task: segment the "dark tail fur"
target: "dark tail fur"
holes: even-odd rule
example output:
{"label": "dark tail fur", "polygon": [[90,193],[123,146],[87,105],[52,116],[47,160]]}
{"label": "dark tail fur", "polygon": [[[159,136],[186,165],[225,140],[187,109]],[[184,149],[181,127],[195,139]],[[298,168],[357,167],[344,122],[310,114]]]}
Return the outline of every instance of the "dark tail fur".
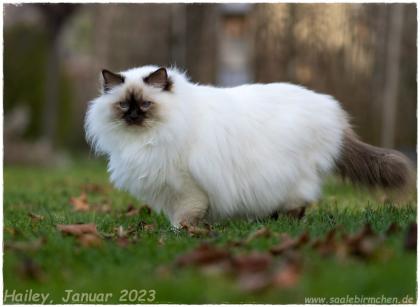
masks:
{"label": "dark tail fur", "polygon": [[408,158],[400,152],[393,150],[380,148],[364,143],[358,139],[356,135],[350,129],[345,132],[340,159],[336,163],[338,172],[342,177],[347,178],[353,183],[365,185],[371,187],[377,187],[391,189],[399,189],[408,187],[414,182],[414,167]]}

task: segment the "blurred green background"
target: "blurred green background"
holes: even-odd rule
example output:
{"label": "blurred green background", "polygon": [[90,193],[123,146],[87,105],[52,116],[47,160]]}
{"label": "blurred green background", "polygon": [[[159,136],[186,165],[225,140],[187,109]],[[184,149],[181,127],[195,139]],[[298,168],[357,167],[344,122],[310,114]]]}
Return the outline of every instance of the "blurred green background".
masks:
{"label": "blurred green background", "polygon": [[71,161],[73,156],[86,156],[89,150],[84,138],[83,121],[88,101],[98,94],[100,69],[107,68],[116,71],[147,64],[174,65],[186,70],[194,82],[230,86],[250,82],[292,82],[332,95],[339,99],[351,116],[356,130],[364,140],[373,144],[400,149],[415,159],[417,94],[416,75],[417,65],[416,34],[416,4],[239,4],[29,4],[4,6],[4,56],[5,164],[22,164],[60,165]]}

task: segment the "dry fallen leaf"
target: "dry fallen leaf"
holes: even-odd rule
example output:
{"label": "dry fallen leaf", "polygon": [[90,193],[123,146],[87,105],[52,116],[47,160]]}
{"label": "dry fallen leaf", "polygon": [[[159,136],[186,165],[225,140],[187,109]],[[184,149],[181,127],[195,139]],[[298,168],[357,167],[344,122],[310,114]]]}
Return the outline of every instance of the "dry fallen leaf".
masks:
{"label": "dry fallen leaf", "polygon": [[329,231],[324,239],[319,239],[312,244],[312,247],[318,251],[322,256],[334,255],[337,249],[337,243],[335,239],[337,230],[334,228]]}
{"label": "dry fallen leaf", "polygon": [[87,197],[86,193],[82,193],[79,197],[74,197],[70,198],[70,203],[73,207],[74,211],[88,211],[90,208],[89,203],[88,205]]}
{"label": "dry fallen leaf", "polygon": [[200,266],[206,265],[225,260],[230,258],[230,253],[223,249],[204,243],[199,246],[193,250],[182,255],[177,258],[175,262],[178,266],[187,266],[191,265]]}
{"label": "dry fallen leaf", "polygon": [[5,249],[8,250],[8,249],[13,250],[26,252],[35,251],[39,250],[42,246],[42,245],[46,243],[46,239],[44,238],[39,238],[37,239],[32,241],[26,242],[21,241],[11,242],[5,242]]}
{"label": "dry fallen leaf", "polygon": [[268,288],[271,284],[271,276],[266,272],[259,272],[257,273],[250,273],[240,274],[237,281],[238,282],[238,286],[240,290],[248,292],[260,292]]}
{"label": "dry fallen leaf", "polygon": [[251,254],[245,255],[240,255],[233,257],[232,261],[234,269],[238,272],[244,273],[245,272],[253,272],[264,271],[268,269],[272,262],[272,257],[269,253],[253,252]]}
{"label": "dry fallen leaf", "polygon": [[171,276],[172,273],[170,268],[168,266],[162,265],[158,267],[157,267],[156,271],[156,275],[161,279],[166,279]]}
{"label": "dry fallen leaf", "polygon": [[411,223],[408,229],[405,240],[405,249],[413,251],[416,251],[417,249],[417,223]]}
{"label": "dry fallen leaf", "polygon": [[400,226],[396,223],[395,222],[391,224],[388,228],[386,232],[387,235],[391,235],[396,233],[400,231],[401,230]]}
{"label": "dry fallen leaf", "polygon": [[93,234],[98,234],[97,232],[96,225],[94,224],[57,224],[57,229],[63,233],[77,236],[88,233]]}
{"label": "dry fallen leaf", "polygon": [[191,236],[205,236],[209,234],[211,230],[210,229],[209,227],[205,228],[200,227],[192,225],[187,224],[185,223],[181,223],[181,229],[183,229],[187,231]]}
{"label": "dry fallen leaf", "polygon": [[165,241],[164,237],[160,237],[158,240],[158,244],[161,245],[165,245]]}
{"label": "dry fallen leaf", "polygon": [[154,231],[156,226],[154,226],[156,225],[152,223],[150,224],[144,224],[143,226],[143,230],[146,231]]}
{"label": "dry fallen leaf", "polygon": [[276,272],[273,278],[273,284],[276,286],[283,288],[290,288],[296,286],[300,278],[301,272],[301,267],[299,263],[289,261],[289,262],[282,266],[278,272]]}
{"label": "dry fallen leaf", "polygon": [[97,234],[90,233],[87,233],[80,235],[78,238],[79,243],[83,246],[86,247],[97,247],[101,245],[102,244],[102,240],[101,239]]}
{"label": "dry fallen leaf", "polygon": [[285,251],[297,248],[301,246],[309,241],[309,236],[307,232],[306,232],[302,234],[297,238],[293,239],[287,234],[283,234],[281,235],[282,239],[281,243],[277,245],[270,248],[270,252],[274,255],[278,255],[284,253]]}
{"label": "dry fallen leaf", "polygon": [[116,244],[121,247],[126,247],[131,243],[129,239],[126,237],[118,237],[116,240]]}
{"label": "dry fallen leaf", "polygon": [[40,215],[30,212],[29,211],[28,215],[31,219],[32,222],[36,222],[40,221],[44,219],[44,216]]}
{"label": "dry fallen leaf", "polygon": [[96,247],[102,244],[102,240],[97,231],[96,224],[70,224],[66,225],[60,224],[56,226],[58,230],[65,234],[76,236],[81,246],[86,247]]}
{"label": "dry fallen leaf", "polygon": [[250,234],[247,238],[244,243],[248,243],[257,238],[264,237],[266,238],[271,236],[272,234],[271,230],[266,227],[261,227],[254,232]]}
{"label": "dry fallen leaf", "polygon": [[366,224],[359,233],[352,236],[345,237],[345,242],[347,245],[351,254],[363,258],[368,258],[372,256],[382,242],[383,238],[376,234],[374,232],[370,224]]}
{"label": "dry fallen leaf", "polygon": [[14,228],[15,227],[10,227],[4,226],[4,231],[13,236],[17,235],[19,233],[18,229]]}
{"label": "dry fallen leaf", "polygon": [[104,202],[104,203],[91,206],[91,210],[93,210],[97,212],[103,213],[107,213],[111,211],[111,206],[108,202]]}
{"label": "dry fallen leaf", "polygon": [[82,190],[87,193],[101,193],[105,192],[105,188],[104,187],[94,183],[87,183],[81,186],[81,190]]}
{"label": "dry fallen leaf", "polygon": [[140,209],[135,207],[131,204],[130,203],[125,212],[126,217],[127,216],[134,216],[139,214],[140,210]]}
{"label": "dry fallen leaf", "polygon": [[39,281],[43,281],[45,276],[45,275],[41,267],[33,260],[31,258],[25,257],[22,262],[21,262],[19,267],[18,270],[20,274],[23,278],[31,279]]}

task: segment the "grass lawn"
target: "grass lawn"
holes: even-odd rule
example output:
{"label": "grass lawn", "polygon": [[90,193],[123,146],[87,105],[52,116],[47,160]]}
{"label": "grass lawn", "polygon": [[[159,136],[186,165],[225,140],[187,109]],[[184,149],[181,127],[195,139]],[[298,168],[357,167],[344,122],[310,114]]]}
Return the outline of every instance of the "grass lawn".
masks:
{"label": "grass lawn", "polygon": [[[231,221],[215,226],[210,236],[191,236],[187,231],[173,232],[163,216],[143,210],[138,214],[127,216],[124,212],[129,204],[139,207],[140,203],[128,195],[113,189],[109,183],[105,165],[95,161],[85,161],[67,169],[51,169],[16,167],[4,167],[4,289],[10,293],[14,290],[23,293],[29,289],[35,292],[51,293],[47,303],[61,303],[66,289],[71,289],[77,292],[108,292],[113,294],[108,303],[131,303],[127,293],[125,302],[120,300],[124,290],[148,290],[144,292],[132,293],[131,299],[143,297],[161,303],[305,303],[305,297],[344,297],[349,296],[396,297],[400,300],[407,296],[416,299],[416,252],[405,250],[404,245],[408,225],[416,220],[416,202],[398,206],[380,204],[369,194],[344,184],[331,181],[325,187],[324,197],[317,206],[311,207],[303,219],[298,220],[287,217],[257,222]],[[206,272],[194,266],[180,267],[175,264],[175,258],[206,242],[226,249],[228,242],[242,240],[264,226],[274,233],[287,233],[294,237],[306,231],[312,240],[325,237],[329,230],[339,225],[342,232],[355,234],[367,223],[371,224],[374,232],[384,236],[384,241],[372,256],[366,258],[353,256],[339,257],[322,255],[307,244],[298,250],[303,263],[298,279],[289,287],[268,287],[258,291],[248,291],[238,286],[237,280],[228,274]],[[102,238],[99,246],[84,247],[76,237],[64,235],[57,230],[56,224],[73,224],[77,223],[95,223]],[[90,189],[87,193],[89,204],[112,203],[111,212],[90,211],[75,212],[69,202],[70,197],[78,197],[88,184],[98,184],[101,188],[97,191]],[[245,254],[255,251],[267,252],[269,248],[279,242],[279,236],[262,236],[251,240],[248,244],[229,248],[233,254]],[[117,244],[114,233],[121,225],[123,230],[134,229],[130,234],[135,242],[128,244]],[[396,223],[400,226],[398,231],[384,235],[391,223]],[[138,226],[141,221],[143,225],[156,224],[146,230]],[[31,218],[28,213],[41,215],[43,219]],[[276,261],[281,260],[281,255],[274,257]],[[6,304],[12,302],[5,297]]]}

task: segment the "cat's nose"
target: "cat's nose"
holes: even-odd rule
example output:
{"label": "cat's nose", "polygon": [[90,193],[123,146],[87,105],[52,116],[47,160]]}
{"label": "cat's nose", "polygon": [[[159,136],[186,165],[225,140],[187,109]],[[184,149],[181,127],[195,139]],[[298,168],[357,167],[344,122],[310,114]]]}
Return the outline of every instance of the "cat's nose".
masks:
{"label": "cat's nose", "polygon": [[129,117],[132,119],[134,119],[138,118],[138,114],[139,115],[137,110],[133,109],[135,110],[133,110],[129,113]]}

